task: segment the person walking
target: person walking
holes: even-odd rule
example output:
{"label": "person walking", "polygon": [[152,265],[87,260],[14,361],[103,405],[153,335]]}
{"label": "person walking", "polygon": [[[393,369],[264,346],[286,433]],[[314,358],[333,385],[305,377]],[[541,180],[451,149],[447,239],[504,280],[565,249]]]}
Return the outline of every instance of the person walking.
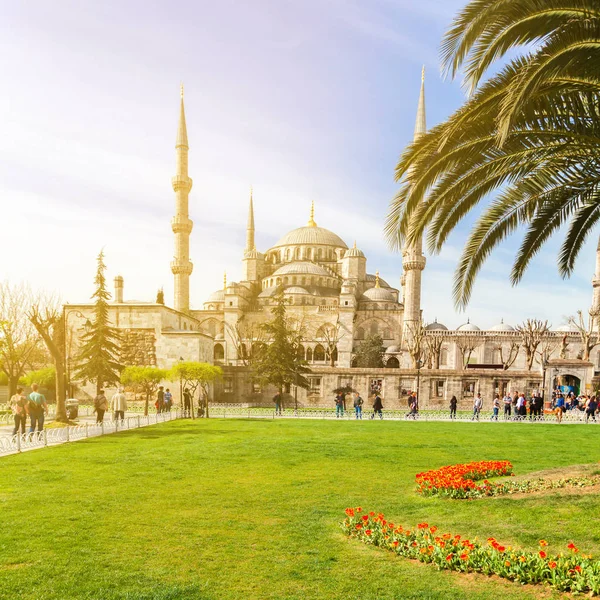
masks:
{"label": "person walking", "polygon": [[184,411],[187,416],[191,416],[191,394],[188,388],[185,388],[183,392],[184,407]]}
{"label": "person walking", "polygon": [[353,397],[353,404],[355,411],[355,415],[356,419],[362,419],[362,407],[364,403],[363,399],[362,398],[359,394],[358,392],[354,392]]}
{"label": "person walking", "polygon": [[43,431],[45,416],[48,412],[48,407],[46,399],[44,395],[38,392],[39,387],[37,383],[31,385],[33,391],[29,394],[28,399],[27,411],[30,416],[31,423],[29,432],[33,433],[36,429],[37,424],[37,431]]}
{"label": "person walking", "polygon": [[504,405],[504,419],[506,420],[510,420],[511,416],[512,403],[512,399],[510,395],[507,391],[503,399]]}
{"label": "person walking", "polygon": [[106,397],[103,389],[100,389],[98,394],[94,400],[94,409],[96,413],[96,423],[102,423],[106,410],[108,410],[108,401]]}
{"label": "person walking", "polygon": [[113,396],[111,400],[111,408],[114,414],[114,421],[124,420],[125,412],[127,408],[126,397],[124,393],[124,390],[121,386]]}
{"label": "person walking", "polygon": [[373,414],[371,418],[374,419],[376,414],[378,414],[381,420],[383,418],[382,409],[383,409],[382,400],[379,394],[376,391],[373,404]]}
{"label": "person walking", "polygon": [[493,401],[493,414],[490,420],[494,420],[498,421],[499,410],[501,404],[499,394],[496,394]]}
{"label": "person walking", "polygon": [[275,414],[281,415],[281,409],[282,399],[281,395],[278,391],[274,396],[273,399],[274,404],[275,402]]}
{"label": "person walking", "polygon": [[417,418],[418,414],[418,398],[415,394],[412,398],[409,415],[413,420]]}
{"label": "person walking", "polygon": [[479,422],[479,418],[483,403],[483,401],[479,392],[474,400],[473,409],[473,415],[471,420],[478,420]]}
{"label": "person walking", "polygon": [[456,419],[457,403],[457,399],[455,395],[454,394],[450,400],[450,419]]}
{"label": "person walking", "polygon": [[165,392],[164,399],[164,405],[166,413],[171,411],[172,403],[172,393],[171,393],[169,388],[167,388]]}
{"label": "person walking", "polygon": [[155,405],[157,412],[158,413],[159,413],[163,412],[164,408],[164,387],[160,386],[158,391],[157,394],[157,399]]}
{"label": "person walking", "polygon": [[591,416],[593,421],[596,421],[595,416],[596,411],[598,406],[596,396],[592,396],[589,400],[585,411],[586,417],[586,424]]}
{"label": "person walking", "polygon": [[558,423],[561,423],[564,410],[565,410],[565,400],[562,394],[563,393],[559,393],[556,399],[555,404],[555,412]]}
{"label": "person walking", "polygon": [[27,399],[23,392],[23,387],[17,387],[16,392],[10,399],[10,405],[14,420],[14,427],[12,435],[17,434],[20,429],[20,434],[24,434],[26,429],[27,411]]}
{"label": "person walking", "polygon": [[344,403],[345,399],[343,394],[340,392],[338,392],[335,397],[336,417],[338,419],[341,415],[342,419],[344,415]]}

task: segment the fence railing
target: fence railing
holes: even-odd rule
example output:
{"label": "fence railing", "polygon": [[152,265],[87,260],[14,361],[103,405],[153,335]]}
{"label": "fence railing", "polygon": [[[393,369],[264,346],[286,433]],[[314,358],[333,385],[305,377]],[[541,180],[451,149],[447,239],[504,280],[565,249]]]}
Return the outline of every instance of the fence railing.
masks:
{"label": "fence railing", "polygon": [[172,410],[171,412],[167,412],[145,416],[141,415],[127,417],[120,420],[107,420],[100,423],[86,424],[71,426],[47,428],[41,431],[0,437],[0,456],[43,447],[114,433],[125,430],[136,429],[178,419],[184,416],[179,410]]}

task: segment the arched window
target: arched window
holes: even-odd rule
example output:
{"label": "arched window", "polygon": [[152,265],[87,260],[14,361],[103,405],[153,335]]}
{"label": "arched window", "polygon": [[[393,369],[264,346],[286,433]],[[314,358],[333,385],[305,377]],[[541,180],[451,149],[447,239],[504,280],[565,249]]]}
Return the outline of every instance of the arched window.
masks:
{"label": "arched window", "polygon": [[318,253],[317,251],[318,259],[322,259],[323,255],[323,251],[322,248],[318,248]]}
{"label": "arched window", "polygon": [[370,334],[373,335],[377,335],[378,333],[378,325],[376,321],[372,321],[370,325]]}
{"label": "arched window", "polygon": [[287,276],[283,278],[283,282],[285,286],[286,284],[287,286],[289,279]]}
{"label": "arched window", "polygon": [[306,354],[304,347],[301,345],[299,345],[297,351],[297,355],[300,360],[305,360]]}
{"label": "arched window", "polygon": [[213,356],[215,361],[223,361],[224,359],[224,348],[222,344],[218,343],[219,344],[215,344],[214,349]]}
{"label": "arched window", "polygon": [[365,338],[365,332],[363,328],[362,327],[358,327],[356,331],[356,339],[359,340],[364,340]]}
{"label": "arched window", "polygon": [[248,352],[246,344],[242,343],[240,346],[240,350],[241,358],[245,360],[246,359],[248,358]]}
{"label": "arched window", "polygon": [[338,358],[338,351],[336,346],[330,356],[329,350],[327,353],[327,359],[328,361],[332,359],[334,363],[337,362]]}
{"label": "arched window", "polygon": [[279,286],[281,285],[281,279],[279,276],[276,280],[276,285]]}
{"label": "arched window", "polygon": [[399,362],[397,358],[393,356],[388,358],[386,365],[387,368],[399,368]]}
{"label": "arched window", "polygon": [[392,339],[392,336],[391,329],[386,327],[383,331],[383,339],[389,340],[387,339]]}
{"label": "arched window", "polygon": [[320,344],[317,344],[316,348],[315,346],[313,357],[314,357],[314,361],[325,361],[325,351],[324,347]]}
{"label": "arched window", "polygon": [[308,248],[305,250],[306,254],[306,259],[309,260],[311,259],[312,251],[310,248]]}
{"label": "arched window", "polygon": [[294,256],[296,260],[300,258],[300,248],[298,247],[296,247],[294,251]]}
{"label": "arched window", "polygon": [[262,342],[254,342],[251,347],[251,357],[256,357],[260,355],[261,351],[265,348],[265,344]]}
{"label": "arched window", "polygon": [[448,351],[446,348],[442,348],[440,352],[440,366],[447,366],[448,364]]}
{"label": "arched window", "polygon": [[184,330],[187,330],[187,323],[184,323]]}
{"label": "arched window", "polygon": [[306,358],[307,362],[312,362],[313,360],[313,352],[311,348],[310,347],[306,349]]}
{"label": "arched window", "polygon": [[285,260],[288,261],[290,260],[290,250],[289,248],[285,250]]}
{"label": "arched window", "polygon": [[301,279],[301,285],[304,285],[302,286],[306,285],[306,279],[307,278],[303,277]]}

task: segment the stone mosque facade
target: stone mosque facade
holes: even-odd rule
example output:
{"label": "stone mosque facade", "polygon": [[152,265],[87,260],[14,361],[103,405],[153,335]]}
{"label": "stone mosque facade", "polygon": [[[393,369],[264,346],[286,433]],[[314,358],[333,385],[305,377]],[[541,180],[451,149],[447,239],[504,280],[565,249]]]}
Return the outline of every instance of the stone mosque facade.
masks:
{"label": "stone mosque facade", "polygon": [[[426,272],[421,240],[404,249],[398,289],[367,267],[367,257],[357,246],[317,223],[313,203],[306,225],[290,230],[272,247],[260,252],[255,245],[254,197],[250,192],[245,249],[240,252],[244,272],[241,282],[224,281],[223,286],[208,297],[200,309],[190,305],[189,283],[193,268],[190,258],[190,239],[193,226],[188,210],[192,181],[188,173],[188,140],[182,89],[176,145],[176,175],[171,179],[175,197],[175,215],[171,222],[176,251],[171,266],[174,279],[174,302],[172,308],[162,304],[124,300],[124,278],[115,277],[115,291],[110,310],[111,321],[123,334],[122,363],[169,368],[179,360],[213,362],[223,367],[225,377],[211,390],[213,402],[272,406],[273,389],[262,389],[251,380],[249,359],[261,341],[260,325],[270,319],[275,292],[281,288],[288,303],[288,318],[303,331],[303,353],[309,367],[310,389],[286,390],[290,402],[294,394],[300,407],[332,407],[335,388],[350,385],[366,399],[375,388],[381,392],[385,409],[406,408],[409,393],[418,388],[421,408],[446,407],[454,394],[463,408],[471,407],[474,395],[481,391],[487,409],[495,392],[546,390],[546,398],[555,384],[572,385],[583,392],[595,389],[596,376],[600,374],[600,346],[596,346],[585,361],[578,329],[567,325],[549,333],[545,359],[538,355],[529,369],[523,346],[507,369],[500,365],[521,337],[514,327],[501,321],[485,330],[469,322],[452,331],[436,321],[425,326],[425,335],[437,340],[434,353],[416,368],[408,350],[409,339],[421,319],[421,278]],[[369,334],[380,334],[385,347],[384,368],[358,368],[353,365],[353,352]],[[65,318],[70,330],[79,332],[91,313],[92,305],[66,305]],[[414,137],[426,132],[424,81],[422,77]],[[600,245],[593,285],[592,313],[600,316]],[[177,402],[179,392],[177,384],[171,386]],[[201,276],[202,265],[197,265],[196,276]],[[465,346],[471,347],[467,358]]]}

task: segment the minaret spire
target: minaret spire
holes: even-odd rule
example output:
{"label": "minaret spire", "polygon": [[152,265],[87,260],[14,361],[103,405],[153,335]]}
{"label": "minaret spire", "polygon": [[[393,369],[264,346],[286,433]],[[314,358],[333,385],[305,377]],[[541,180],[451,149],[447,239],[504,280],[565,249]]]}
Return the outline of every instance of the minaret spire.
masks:
{"label": "minaret spire", "polygon": [[189,149],[185,116],[183,83],[180,89],[180,111],[176,142],[176,174],[172,179],[172,186],[175,193],[175,215],[171,222],[172,230],[175,236],[175,248],[174,259],[171,263],[171,269],[174,276],[174,309],[184,312],[188,312],[190,308],[189,293],[189,278],[193,269],[193,265],[189,259],[189,238],[194,224],[189,218],[188,206],[189,202],[189,193],[192,187],[192,180],[188,175],[188,153]]}
{"label": "minaret spire", "polygon": [[250,193],[249,208],[247,228],[246,248],[246,252],[250,251],[255,250],[255,227],[254,220],[253,197],[253,190],[251,185],[250,189]]}
{"label": "minaret spire", "polygon": [[[403,277],[404,281],[403,300],[404,305],[403,326],[403,343],[405,346],[407,338],[411,337],[416,330],[417,325],[421,318],[421,286],[422,272],[425,268],[426,260],[422,250],[422,240],[420,236],[419,238],[403,249],[403,256],[402,260],[404,273]],[[425,81],[425,69],[423,65],[421,76],[421,83],[414,134],[415,141],[426,132]]]}
{"label": "minaret spire", "polygon": [[317,227],[317,225],[314,219],[314,201],[312,201],[311,204],[310,215],[308,223],[309,228],[310,227]]}
{"label": "minaret spire", "polygon": [[425,95],[425,65],[422,66],[420,95],[418,103],[414,134],[414,140],[416,141],[420,135],[424,134],[427,130],[426,125]]}

